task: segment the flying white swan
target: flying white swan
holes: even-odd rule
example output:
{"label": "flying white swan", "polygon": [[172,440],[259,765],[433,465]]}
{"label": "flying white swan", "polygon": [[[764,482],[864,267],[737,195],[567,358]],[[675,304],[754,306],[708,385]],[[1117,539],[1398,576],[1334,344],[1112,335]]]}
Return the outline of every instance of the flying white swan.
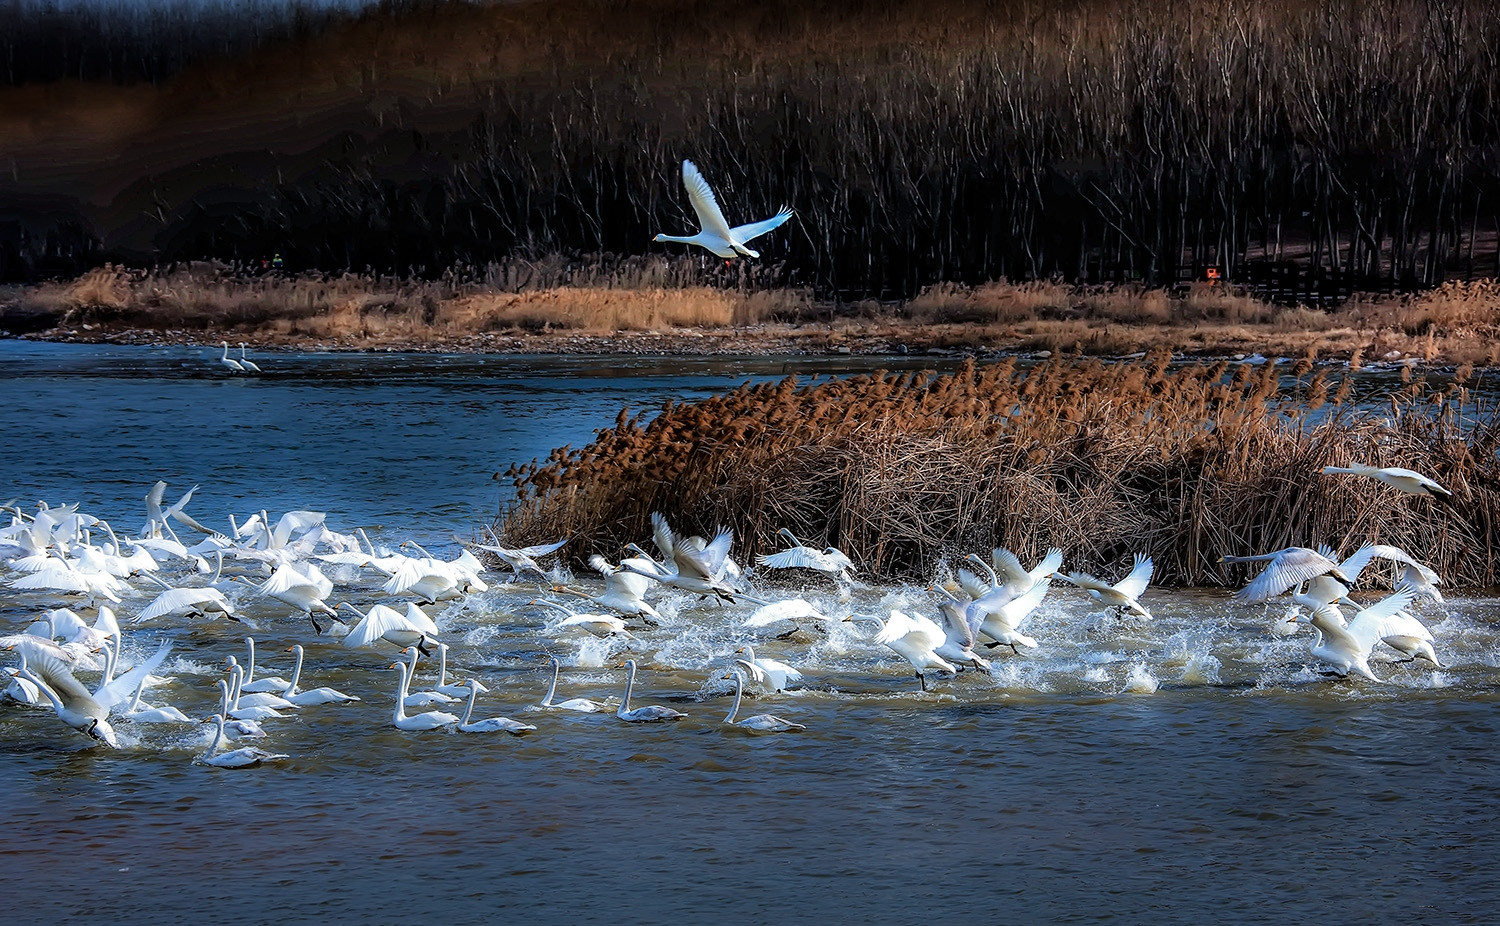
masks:
{"label": "flying white swan", "polygon": [[246,373],[245,368],[238,362],[228,356],[228,345],[227,341],[221,342],[223,348],[223,352],[218,362],[231,373]]}
{"label": "flying white swan", "polygon": [[240,768],[254,766],[262,762],[273,761],[289,758],[286,754],[275,754],[250,745],[219,754],[217,751],[224,737],[225,719],[222,715],[216,714],[210,719],[215,725],[215,735],[208,748],[196,761],[211,766],[221,768]]}
{"label": "flying white swan", "polygon": [[691,236],[672,236],[660,233],[653,239],[657,242],[674,242],[700,246],[720,257],[729,260],[739,255],[755,258],[760,256],[758,252],[746,246],[749,241],[779,227],[793,215],[791,208],[783,207],[774,217],[762,221],[730,228],[710,187],[697,168],[690,160],[684,160],[682,168],[683,183],[700,224],[700,232]]}
{"label": "flying white swan", "polygon": [[1221,556],[1219,562],[1229,564],[1266,561],[1267,565],[1259,575],[1243,588],[1233,593],[1236,600],[1254,602],[1266,601],[1285,592],[1301,583],[1326,574],[1347,584],[1354,584],[1337,563],[1323,552],[1300,547],[1288,547],[1271,553],[1246,556]]}
{"label": "flying white swan", "polygon": [[1401,568],[1393,587],[1398,587],[1403,584],[1408,585],[1420,594],[1425,594],[1441,605],[1445,601],[1437,587],[1442,581],[1436,572],[1398,547],[1378,544],[1364,546],[1342,562],[1339,569],[1355,582],[1373,559],[1384,559],[1398,564]]}
{"label": "flying white swan", "polygon": [[172,647],[166,642],[154,655],[91,694],[85,686],[75,678],[63,662],[45,653],[38,653],[35,659],[23,656],[22,664],[17,670],[18,676],[30,682],[48,699],[57,715],[67,725],[113,748],[120,749],[120,744],[108,719],[114,707],[124,702],[139,684],[162,663]]}
{"label": "flying white swan", "polygon": [[258,365],[248,359],[246,355],[246,345],[243,341],[239,343],[240,353],[239,363],[243,370],[251,373],[260,374],[262,371]]}
{"label": "flying white swan", "polygon": [[821,550],[804,545],[789,529],[783,527],[778,532],[778,537],[784,538],[791,544],[790,548],[774,554],[756,556],[756,563],[773,569],[804,568],[825,574],[838,581],[852,576],[857,571],[851,560],[835,547],[830,546]]}
{"label": "flying white swan", "polygon": [[460,718],[453,714],[439,711],[431,711],[409,716],[404,712],[405,702],[408,695],[409,671],[406,663],[399,661],[391,663],[390,667],[399,673],[399,682],[392,719],[393,726],[405,731],[426,731],[458,723]]}
{"label": "flying white swan", "polygon": [[601,703],[585,698],[574,698],[559,702],[552,701],[555,695],[560,669],[560,662],[554,657],[549,657],[552,669],[552,675],[548,690],[540,704],[542,708],[572,711],[582,713],[590,713],[603,711],[607,708]]}
{"label": "flying white swan", "polygon": [[934,651],[938,656],[960,668],[966,666],[981,670],[988,670],[991,664],[971,651],[976,642],[976,634],[982,622],[982,616],[950,594],[939,604],[940,620],[939,624],[944,634],[944,643]]}
{"label": "flying white swan", "polygon": [[[1356,603],[1347,597],[1350,589],[1330,575],[1324,574],[1307,581],[1296,589],[1293,596],[1294,601],[1308,601],[1315,602],[1314,606],[1346,604],[1357,608]],[[1299,618],[1302,613],[1302,605],[1294,604],[1273,628],[1273,631],[1283,635],[1296,632],[1294,628],[1300,628]]]}
{"label": "flying white swan", "polygon": [[1381,681],[1370,668],[1368,659],[1374,648],[1386,636],[1404,637],[1413,635],[1418,622],[1402,612],[1416,596],[1410,589],[1402,589],[1358,613],[1346,624],[1334,605],[1320,603],[1303,595],[1297,602],[1309,611],[1297,619],[1311,624],[1319,633],[1310,650],[1311,655],[1334,666],[1339,675],[1347,675],[1350,671],[1376,682]]}
{"label": "flying white swan", "polygon": [[1154,568],[1152,558],[1138,552],[1134,557],[1134,565],[1131,571],[1124,579],[1112,585],[1092,576],[1079,572],[1070,573],[1064,576],[1065,580],[1086,591],[1092,598],[1109,606],[1132,612],[1149,619],[1152,614],[1138,602],[1138,598],[1148,587]]}
{"label": "flying white swan", "polygon": [[359,621],[342,640],[344,646],[352,648],[371,645],[378,640],[384,640],[403,649],[413,645],[424,655],[431,655],[424,644],[439,632],[435,624],[415,603],[408,604],[405,614],[381,604],[372,605],[367,612],[361,612],[348,602],[340,602],[338,607],[347,608],[359,617]]}
{"label": "flying white swan", "polygon": [[357,701],[361,699],[329,687],[321,687],[305,691],[297,691],[304,659],[303,647],[299,644],[288,649],[295,654],[294,674],[280,695],[286,700],[298,706],[306,706]]}
{"label": "flying white swan", "polygon": [[874,638],[874,643],[886,646],[908,661],[913,667],[923,691],[927,690],[925,670],[934,668],[950,674],[957,674],[958,668],[937,654],[937,649],[945,644],[946,636],[937,624],[923,615],[911,615],[893,609],[883,622],[878,616],[852,615],[843,619],[848,622],[869,622],[878,625],[880,629]]}
{"label": "flying white swan", "polygon": [[567,539],[551,543],[513,549],[498,545],[498,539],[491,530],[491,537],[497,541],[493,545],[478,544],[469,544],[474,547],[492,553],[513,570],[513,581],[519,581],[523,571],[528,570],[535,572],[546,580],[547,574],[534,559],[554,552],[566,544]]}
{"label": "flying white swan", "polygon": [[809,602],[801,598],[795,598],[775,601],[760,607],[745,620],[744,627],[761,628],[785,621],[791,621],[795,626],[781,637],[789,636],[801,627],[798,622],[805,620],[827,622],[832,620]]}
{"label": "flying white swan", "polygon": [[[563,585],[553,586],[554,591],[572,594],[627,615],[637,615],[647,618],[660,619],[660,614],[643,597],[654,579],[640,573],[631,571],[620,566],[614,566],[597,554],[589,558],[589,565],[605,578],[605,590],[597,595],[590,595],[586,591]],[[644,560],[634,564],[649,571],[650,564]]]}
{"label": "flying white swan", "polygon": [[744,674],[737,669],[723,676],[727,680],[733,680],[735,684],[735,695],[733,704],[723,723],[753,733],[778,733],[806,730],[805,726],[768,713],[758,714],[738,720],[735,719],[741,704],[744,684]]}
{"label": "flying white swan", "polygon": [[157,481],[145,498],[148,518],[147,523],[142,532],[143,537],[159,536],[159,532],[163,530],[171,531],[168,519],[175,520],[200,532],[209,535],[217,533],[185,513],[184,509],[199,486],[195,485],[182,495],[176,503],[164,509],[162,503],[167,485],[166,481]]}
{"label": "flying white swan", "polygon": [[405,541],[401,546],[412,546],[425,554],[420,558],[407,558],[402,561],[381,589],[388,595],[414,594],[430,603],[443,599],[462,597],[466,593],[486,591],[488,586],[477,576],[484,566],[466,550],[455,560],[447,562],[434,558],[413,541]]}
{"label": "flying white swan", "polygon": [[203,616],[220,616],[231,619],[237,619],[237,608],[225,595],[220,587],[223,563],[222,553],[216,553],[217,566],[207,586],[174,586],[153,575],[144,575],[146,579],[165,589],[134,617],[129,623],[136,624],[166,615]]}
{"label": "flying white swan", "polygon": [[1436,501],[1451,505],[1453,501],[1453,493],[1442,486],[1434,480],[1420,473],[1400,467],[1387,467],[1381,468],[1360,464],[1352,464],[1346,467],[1334,466],[1324,466],[1321,472],[1325,474],[1352,474],[1370,477],[1405,494],[1431,497]]}
{"label": "flying white swan", "polygon": [[979,603],[979,610],[988,613],[1025,594],[1040,582],[1055,575],[1062,567],[1063,553],[1059,548],[1051,548],[1043,559],[1032,570],[1025,570],[1016,554],[1007,549],[998,547],[992,550],[991,562],[987,562],[976,554],[968,554],[966,561],[978,566],[988,574],[988,585],[978,581],[978,577],[966,570],[960,570],[957,577],[966,592]]}
{"label": "flying white swan", "polygon": [[697,537],[677,538],[661,513],[651,513],[655,542],[675,567],[675,573],[655,567],[646,570],[630,561],[622,562],[622,568],[675,588],[702,595],[712,595],[723,601],[733,602],[741,598],[760,604],[766,603],[743,595],[725,580],[733,534],[729,528],[720,527],[712,543]]}
{"label": "flying white swan", "polygon": [[552,633],[573,627],[580,628],[595,636],[602,637],[621,635],[628,639],[635,639],[627,630],[624,619],[611,615],[575,612],[563,604],[546,599],[536,598],[529,601],[529,605],[544,605],[560,612],[566,616],[549,628]]}
{"label": "flying white swan", "polygon": [[758,657],[749,643],[736,650],[736,654],[744,654],[745,659],[735,661],[745,667],[756,681],[777,692],[785,690],[789,682],[795,682],[803,677],[801,672],[787,663],[767,657]]}
{"label": "flying white swan", "polygon": [[478,692],[486,689],[475,679],[470,678],[465,682],[469,692],[466,710],[458,725],[458,731],[466,733],[505,732],[515,735],[520,735],[537,730],[534,725],[523,723],[504,717],[493,717],[471,722],[471,718]]}
{"label": "flying white swan", "polygon": [[628,670],[627,684],[620,704],[616,713],[621,720],[634,723],[670,721],[684,719],[687,715],[668,707],[657,705],[650,705],[632,709],[630,705],[637,669],[636,660],[630,659],[625,664]]}
{"label": "flying white swan", "polygon": [[307,616],[317,634],[322,634],[322,629],[315,616],[315,612],[322,612],[337,620],[337,611],[326,604],[325,599],[333,593],[333,583],[312,563],[295,564],[285,563],[276,568],[272,575],[257,590],[260,595],[271,597],[289,605]]}

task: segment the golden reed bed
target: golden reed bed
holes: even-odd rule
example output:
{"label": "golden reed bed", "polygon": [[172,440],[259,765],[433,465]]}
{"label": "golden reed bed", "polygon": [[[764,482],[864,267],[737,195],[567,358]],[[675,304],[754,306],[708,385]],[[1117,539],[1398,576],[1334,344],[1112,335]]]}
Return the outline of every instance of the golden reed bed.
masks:
{"label": "golden reed bed", "polygon": [[[708,535],[720,523],[734,528],[738,558],[774,548],[776,530],[785,525],[810,542],[837,544],[870,573],[887,578],[927,577],[940,560],[1003,544],[1032,559],[1054,544],[1067,551],[1069,568],[1109,569],[1141,550],[1155,557],[1159,583],[1203,586],[1238,580],[1217,563],[1220,555],[1328,542],[1346,553],[1368,541],[1394,543],[1433,565],[1451,585],[1495,585],[1500,542],[1500,420],[1492,409],[1473,414],[1469,368],[1445,384],[1410,379],[1376,402],[1354,403],[1354,373],[1331,373],[1303,360],[1293,369],[1233,364],[1170,365],[1164,352],[1127,364],[1059,358],[1027,369],[1012,361],[966,366],[956,374],[882,373],[805,385],[790,378],[687,404],[668,403],[650,422],[626,412],[584,449],[559,448],[546,460],[510,469],[519,496],[500,521],[501,534],[518,545],[569,536],[575,561],[594,551],[616,556],[624,543],[649,536],[648,513],[661,510],[675,527]],[[1396,493],[1369,480],[1320,475],[1321,466],[1354,462],[1412,467],[1435,477],[1457,495],[1452,509]],[[1290,391],[1277,375],[1296,374]]]}

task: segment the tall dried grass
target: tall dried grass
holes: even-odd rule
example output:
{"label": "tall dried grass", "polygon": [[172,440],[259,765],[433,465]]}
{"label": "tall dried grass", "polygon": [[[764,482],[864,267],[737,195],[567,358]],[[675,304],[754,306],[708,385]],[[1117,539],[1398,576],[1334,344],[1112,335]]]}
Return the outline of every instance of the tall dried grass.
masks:
{"label": "tall dried grass", "polygon": [[[952,375],[878,373],[802,387],[794,380],[748,386],[701,402],[667,405],[653,419],[625,412],[584,449],[559,448],[546,460],[508,470],[518,494],[498,526],[515,543],[576,536],[573,555],[613,551],[645,535],[650,511],[663,511],[674,524],[699,533],[727,523],[747,555],[769,548],[782,525],[818,543],[836,543],[873,574],[893,577],[926,576],[940,559],[1001,543],[1031,557],[1060,545],[1075,565],[1092,568],[1119,562],[1137,550],[1153,555],[1161,582],[1197,585],[1226,581],[1219,555],[1327,542],[1346,550],[1373,540],[1401,545],[1457,584],[1496,585],[1500,556],[1500,415],[1460,418],[1470,396],[1462,381],[1439,387],[1420,380],[1404,384],[1381,409],[1351,402],[1353,383],[1299,362],[1294,381],[1283,381],[1274,366],[1172,365],[1160,353],[1134,363],[1058,360],[1025,370],[1010,362],[967,366]],[[1446,510],[1364,480],[1321,476],[1321,466],[1354,462],[1407,466],[1429,473],[1456,492],[1458,507]]]}

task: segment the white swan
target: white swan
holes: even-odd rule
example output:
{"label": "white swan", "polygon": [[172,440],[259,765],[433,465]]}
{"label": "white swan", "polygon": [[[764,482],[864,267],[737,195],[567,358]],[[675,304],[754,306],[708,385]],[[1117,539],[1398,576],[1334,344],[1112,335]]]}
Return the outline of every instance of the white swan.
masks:
{"label": "white swan", "polygon": [[187,586],[175,587],[153,575],[144,575],[146,579],[162,587],[163,591],[135,616],[129,623],[137,624],[166,615],[205,616],[216,615],[231,619],[237,619],[237,608],[224,594],[218,586],[222,572],[223,560],[222,553],[216,553],[216,568],[207,586]]}
{"label": "white swan", "polygon": [[[461,699],[436,690],[428,689],[413,692],[409,690],[405,698],[404,705],[410,708],[417,708],[435,705],[456,703]],[[414,647],[408,647],[403,654],[408,659],[407,685],[408,689],[415,678],[418,659],[418,650]]]}
{"label": "white swan", "polygon": [[307,616],[316,634],[322,634],[322,629],[315,616],[315,612],[322,612],[337,620],[337,611],[326,604],[325,599],[333,593],[333,583],[312,563],[295,564],[283,562],[257,590],[260,595],[274,598],[293,607]]}
{"label": "white swan", "polygon": [[745,666],[756,681],[777,692],[785,690],[789,682],[799,681],[803,676],[801,672],[787,663],[767,657],[757,657],[752,645],[747,644],[737,649],[736,653],[745,654],[745,660],[735,660]]}
{"label": "white swan", "polygon": [[976,636],[983,622],[983,615],[974,609],[972,603],[964,603],[945,588],[938,587],[945,597],[939,602],[940,626],[944,634],[944,643],[935,650],[937,655],[958,667],[968,666],[980,670],[989,670],[990,664],[972,651],[977,641]]}
{"label": "white swan", "polygon": [[976,602],[980,611],[988,613],[1025,594],[1040,582],[1055,575],[1062,567],[1063,553],[1059,548],[1051,548],[1037,566],[1030,570],[1024,568],[1015,554],[1007,549],[998,547],[992,550],[991,562],[987,562],[976,554],[969,554],[965,560],[985,570],[989,578],[988,585],[977,581],[978,577],[964,570],[959,571],[960,584]]}
{"label": "white swan", "polygon": [[735,693],[733,705],[722,723],[754,733],[777,733],[806,730],[805,726],[768,713],[758,714],[736,721],[736,716],[740,706],[743,693],[744,675],[738,669],[723,676],[724,679],[732,679],[735,684]]}
{"label": "white swan", "polygon": [[373,605],[367,612],[361,612],[348,602],[340,602],[338,607],[347,608],[360,617],[359,621],[342,640],[344,646],[352,648],[371,645],[378,640],[384,640],[403,649],[413,645],[424,655],[431,655],[425,645],[429,638],[434,637],[438,632],[436,625],[418,605],[409,603],[404,615],[387,606],[380,604]]}
{"label": "white swan", "polygon": [[130,704],[121,714],[122,718],[135,723],[192,723],[191,719],[174,706],[168,705],[155,707],[141,703],[141,696],[147,679],[142,678],[136,687]]}
{"label": "white swan", "polygon": [[239,343],[240,353],[239,363],[244,371],[259,374],[262,372],[260,367],[256,364],[248,359],[246,355],[246,345],[243,341]]}
{"label": "white swan", "polygon": [[297,691],[304,659],[303,647],[299,644],[291,647],[287,651],[295,653],[295,664],[293,676],[282,692],[281,697],[298,706],[311,706],[339,702],[359,701],[361,699],[329,687],[321,687],[301,692]]}
{"label": "white swan", "polygon": [[65,663],[46,653],[37,653],[34,659],[24,653],[17,674],[37,687],[39,693],[48,699],[57,715],[67,725],[113,748],[121,747],[108,718],[114,706],[121,703],[163,661],[172,648],[167,642],[151,657],[92,694],[71,673]]}
{"label": "white swan", "polygon": [[450,647],[444,643],[438,643],[438,675],[437,682],[431,689],[449,697],[459,698],[466,697],[468,693],[467,685],[462,684],[449,684],[446,677],[447,673],[446,657]]}
{"label": "white swan", "polygon": [[804,545],[789,529],[784,527],[778,530],[778,537],[784,538],[791,544],[790,548],[774,554],[756,556],[757,564],[773,569],[804,568],[825,574],[838,581],[852,576],[857,570],[850,559],[835,547],[830,546],[821,550]]}
{"label": "white swan", "polygon": [[[660,619],[660,614],[643,598],[654,578],[613,565],[597,554],[589,558],[590,566],[605,577],[605,590],[597,595],[591,595],[582,590],[563,585],[553,586],[554,591],[572,594],[627,615],[637,615],[647,618]],[[649,572],[649,564],[642,562],[635,565],[646,567]]]}
{"label": "white swan", "polygon": [[1043,578],[1026,592],[997,609],[985,612],[977,632],[990,638],[993,642],[985,644],[988,649],[1008,645],[1014,653],[1019,654],[1018,646],[1039,647],[1036,640],[1021,631],[1030,616],[1039,608],[1050,589],[1050,578]]}
{"label": "white swan", "polygon": [[758,604],[766,603],[741,594],[724,580],[734,535],[730,529],[721,527],[711,543],[696,537],[677,539],[662,514],[653,512],[651,516],[656,544],[677,568],[673,573],[656,567],[645,569],[630,562],[622,563],[623,568],[672,587],[702,595],[713,595],[720,600],[733,602],[740,597]]}
{"label": "white swan", "polygon": [[231,680],[233,708],[269,708],[277,710],[294,709],[296,705],[276,693],[268,692],[245,693],[242,688],[243,678],[243,669],[233,657],[225,657]]}
{"label": "white swan", "polygon": [[597,637],[607,637],[615,635],[621,635],[628,639],[634,639],[633,635],[628,632],[625,620],[612,615],[579,613],[558,602],[539,598],[530,600],[527,604],[547,606],[564,614],[564,618],[549,628],[552,633],[571,627],[577,627]]}
{"label": "white swan", "polygon": [[687,715],[668,707],[657,705],[650,705],[632,709],[630,705],[637,669],[636,661],[632,659],[626,662],[628,673],[627,684],[620,705],[617,710],[617,716],[623,721],[635,723],[670,721],[684,719]]}
{"label": "white swan", "polygon": [[1154,568],[1153,560],[1148,556],[1138,553],[1134,557],[1134,565],[1130,573],[1123,579],[1112,585],[1094,577],[1080,572],[1073,572],[1064,576],[1065,580],[1086,591],[1092,598],[1107,605],[1131,612],[1150,619],[1151,613],[1139,603],[1138,598],[1148,587]]}
{"label": "white swan", "polygon": [[234,691],[233,681],[227,681],[220,679],[216,683],[220,690],[221,699],[223,706],[222,713],[237,720],[252,721],[257,723],[263,720],[273,718],[281,718],[286,716],[274,708],[265,706],[246,706],[242,707],[237,704],[237,695]]}
{"label": "white swan", "polygon": [[1304,582],[1325,574],[1352,585],[1352,581],[1329,555],[1331,551],[1321,551],[1298,547],[1288,547],[1271,553],[1245,556],[1220,556],[1220,562],[1226,564],[1254,562],[1267,562],[1267,565],[1259,575],[1243,588],[1235,592],[1233,597],[1237,600],[1252,602],[1266,601]]}
{"label": "white swan", "polygon": [[1411,590],[1403,589],[1358,613],[1346,624],[1334,605],[1321,604],[1303,595],[1297,603],[1309,609],[1309,613],[1297,618],[1310,624],[1320,632],[1310,651],[1313,656],[1334,666],[1339,674],[1347,675],[1350,671],[1376,682],[1381,681],[1370,668],[1368,659],[1375,646],[1386,636],[1407,636],[1413,633],[1415,620],[1402,613],[1415,596]]}
{"label": "white swan", "polygon": [[257,668],[255,642],[253,636],[246,636],[245,641],[247,648],[247,659],[244,669],[244,677],[239,690],[248,693],[278,693],[289,687],[290,683],[285,679],[278,676],[262,676],[256,679],[255,672]]}
{"label": "white swan", "polygon": [[493,545],[471,544],[476,548],[492,553],[513,570],[513,581],[519,581],[523,570],[534,571],[544,579],[548,578],[547,573],[536,563],[535,558],[554,552],[562,547],[567,541],[566,539],[552,543],[535,545],[522,548],[509,548],[498,545],[498,538],[491,534],[497,543]]}
{"label": "white swan", "polygon": [[1352,474],[1370,477],[1403,493],[1407,494],[1430,497],[1437,501],[1452,505],[1454,494],[1429,477],[1409,469],[1394,467],[1379,468],[1361,464],[1352,464],[1346,467],[1334,466],[1326,466],[1320,471],[1324,474]]}
{"label": "white swan", "polygon": [[943,630],[929,618],[921,615],[910,615],[893,609],[884,621],[875,616],[851,615],[843,620],[850,622],[873,622],[880,628],[874,639],[875,643],[888,647],[910,663],[913,667],[923,691],[927,690],[925,670],[935,668],[950,674],[957,674],[958,668],[938,655],[936,650],[947,642]]}
{"label": "white swan", "polygon": [[219,359],[220,364],[226,368],[230,373],[246,373],[245,368],[238,362],[228,356],[228,345],[227,341],[221,342],[224,351]]}
{"label": "white swan", "polygon": [[1364,546],[1342,562],[1340,568],[1351,580],[1356,581],[1373,559],[1384,559],[1398,564],[1401,568],[1393,587],[1398,587],[1403,584],[1408,585],[1420,594],[1428,595],[1441,605],[1445,601],[1437,587],[1442,581],[1436,572],[1401,549],[1390,545],[1373,544]]}
{"label": "white swan", "polygon": [[208,748],[196,761],[211,766],[221,768],[242,768],[256,765],[262,762],[279,760],[289,758],[286,754],[276,754],[251,746],[241,747],[225,753],[216,753],[224,737],[225,721],[223,715],[215,714],[210,720],[215,723],[215,735]]}
{"label": "white swan", "polygon": [[682,178],[692,206],[699,220],[700,232],[691,236],[670,236],[662,233],[655,236],[655,242],[673,242],[700,246],[720,257],[729,260],[739,255],[758,259],[759,253],[746,246],[749,241],[779,227],[793,215],[792,209],[784,206],[774,217],[762,221],[734,227],[729,227],[710,187],[691,160],[683,160]]}
{"label": "white swan", "polygon": [[583,713],[590,713],[603,711],[607,708],[601,703],[585,698],[574,698],[559,702],[552,701],[555,695],[560,669],[560,662],[554,657],[549,657],[552,669],[552,675],[548,690],[539,706],[550,709],[565,710]]}
{"label": "white swan", "polygon": [[426,731],[457,723],[460,719],[453,714],[437,711],[431,711],[410,716],[406,715],[404,710],[409,680],[409,670],[405,662],[397,661],[389,667],[398,670],[400,679],[392,719],[393,725],[404,731]]}
{"label": "white swan", "polygon": [[788,636],[800,629],[800,621],[807,620],[826,622],[832,620],[803,598],[794,598],[775,601],[760,607],[745,620],[744,627],[761,628],[784,621],[791,621],[794,625],[793,629],[780,636]]}
{"label": "white swan", "polygon": [[471,722],[471,718],[478,692],[486,689],[475,679],[468,679],[466,685],[469,692],[467,707],[463,716],[458,725],[459,732],[468,733],[505,732],[515,735],[519,735],[537,730],[535,726],[503,717],[493,717]]}
{"label": "white swan", "polygon": [[228,683],[221,679],[216,682],[220,695],[219,713],[227,718],[226,729],[241,737],[263,738],[266,734],[258,721],[271,717],[285,716],[271,708],[246,708],[240,712],[242,716],[236,716],[230,709],[230,693]]}

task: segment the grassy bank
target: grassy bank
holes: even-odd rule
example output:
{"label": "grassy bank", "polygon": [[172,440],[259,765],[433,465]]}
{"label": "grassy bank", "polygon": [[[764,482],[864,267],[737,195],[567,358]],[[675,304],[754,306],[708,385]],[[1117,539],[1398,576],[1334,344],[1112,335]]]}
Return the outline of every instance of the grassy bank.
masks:
{"label": "grassy bank", "polygon": [[[649,536],[648,513],[661,510],[676,527],[708,535],[720,523],[734,528],[742,561],[775,545],[774,531],[785,525],[814,544],[836,543],[865,569],[886,577],[928,577],[939,560],[1003,544],[1032,559],[1054,544],[1066,550],[1071,567],[1112,570],[1138,550],[1153,555],[1162,584],[1204,585],[1235,579],[1216,564],[1220,555],[1328,542],[1347,552],[1370,540],[1396,544],[1431,563],[1451,584],[1492,586],[1500,579],[1500,416],[1459,421],[1469,370],[1441,389],[1419,379],[1407,383],[1376,411],[1350,405],[1352,382],[1299,363],[1295,388],[1285,392],[1274,368],[1227,364],[1171,366],[1158,354],[1134,363],[1057,360],[1023,371],[1010,362],[968,367],[953,375],[875,374],[802,387],[794,380],[742,388],[702,402],[669,405],[648,423],[624,411],[584,449],[559,448],[548,459],[508,471],[520,495],[499,527],[515,543],[572,537],[571,555],[616,554],[625,542]],[[1431,474],[1457,494],[1457,507],[1448,510],[1364,480],[1319,475],[1321,466],[1355,462],[1407,466]]]}
{"label": "grassy bank", "polygon": [[558,338],[586,335],[607,351],[610,339],[633,345],[647,332],[704,336],[723,349],[772,352],[955,349],[975,351],[1064,351],[1097,355],[1120,355],[1156,349],[1199,355],[1250,354],[1378,359],[1393,353],[1439,363],[1493,365],[1500,361],[1500,286],[1493,282],[1455,283],[1412,296],[1359,296],[1331,310],[1271,304],[1236,288],[1203,284],[1170,290],[1131,286],[1083,286],[1049,282],[934,286],[905,302],[827,302],[803,290],[765,287],[757,268],[657,257],[628,259],[514,261],[423,280],[373,276],[234,272],[220,265],[198,264],[150,273],[106,266],[68,282],[0,291],[0,330],[96,340],[136,338],[208,342],[224,339],[261,344],[484,349],[577,350]]}

